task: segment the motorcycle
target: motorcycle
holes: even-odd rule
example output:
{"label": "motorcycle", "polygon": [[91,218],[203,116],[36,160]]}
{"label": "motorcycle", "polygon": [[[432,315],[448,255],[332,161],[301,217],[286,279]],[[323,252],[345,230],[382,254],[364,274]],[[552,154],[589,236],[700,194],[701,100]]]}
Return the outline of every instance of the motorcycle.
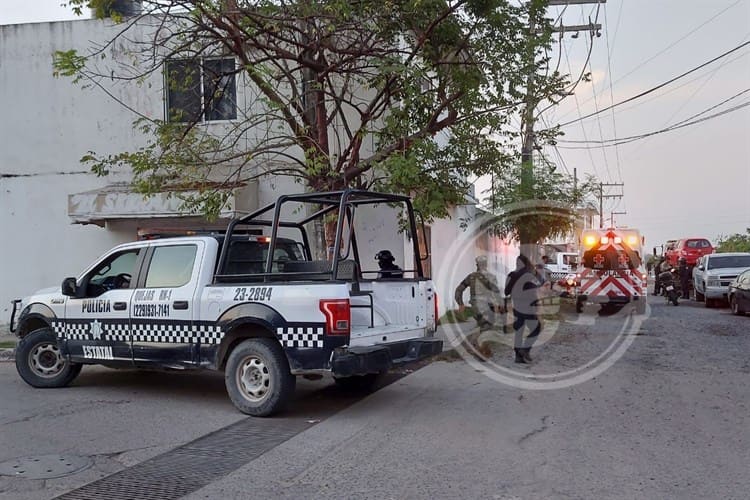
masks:
{"label": "motorcycle", "polygon": [[658,277],[662,293],[666,297],[667,302],[671,302],[674,306],[678,306],[681,293],[679,281],[677,274],[677,269],[673,268],[668,271],[660,273]]}

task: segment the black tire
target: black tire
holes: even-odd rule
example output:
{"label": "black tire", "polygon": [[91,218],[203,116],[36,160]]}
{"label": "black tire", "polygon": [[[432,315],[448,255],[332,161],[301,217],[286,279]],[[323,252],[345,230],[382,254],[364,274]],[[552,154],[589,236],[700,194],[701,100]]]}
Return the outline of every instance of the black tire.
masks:
{"label": "black tire", "polygon": [[15,361],[17,370],[22,379],[31,386],[39,388],[51,388],[64,387],[71,383],[80,372],[82,368],[82,364],[72,363],[64,358],[60,353],[55,335],[50,328],[43,328],[34,331],[25,336],[19,343],[15,352]]}
{"label": "black tire", "polygon": [[375,391],[379,386],[385,376],[385,372],[382,373],[370,374],[347,377],[339,378],[334,378],[336,384],[341,388],[346,391],[367,394]]}
{"label": "black tire", "polygon": [[296,378],[291,374],[287,358],[276,340],[265,338],[256,338],[243,341],[234,348],[228,358],[225,370],[225,383],[228,394],[234,405],[242,412],[251,416],[264,417],[272,415],[284,409],[295,390]]}
{"label": "black tire", "polygon": [[705,295],[697,291],[698,290],[694,288],[694,296],[695,300],[699,302],[703,302],[705,299]]}
{"label": "black tire", "polygon": [[740,307],[738,302],[737,301],[736,296],[732,295],[729,298],[729,303],[732,313],[735,315],[741,316],[745,314],[745,311]]}

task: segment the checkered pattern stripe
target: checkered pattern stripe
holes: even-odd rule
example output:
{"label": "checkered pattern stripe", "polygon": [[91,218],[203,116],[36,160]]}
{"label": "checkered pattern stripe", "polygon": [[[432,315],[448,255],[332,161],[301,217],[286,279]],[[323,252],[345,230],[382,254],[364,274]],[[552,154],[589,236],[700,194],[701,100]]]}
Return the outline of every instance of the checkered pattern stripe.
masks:
{"label": "checkered pattern stripe", "polygon": [[320,348],[324,347],[324,332],[322,327],[288,327],[284,328],[280,327],[277,330],[277,336],[281,342],[283,347],[304,348]]}
{"label": "checkered pattern stripe", "polygon": [[[137,323],[132,326],[132,341],[137,342],[183,343],[219,344],[225,334],[220,327],[215,325],[195,325],[175,323]],[[97,336],[92,331],[93,320],[85,321],[56,321],[51,324],[58,339],[66,338],[70,340],[95,340],[129,342],[128,324],[120,322],[98,322],[102,332]]]}
{"label": "checkered pattern stripe", "polygon": [[88,320],[84,321],[56,321],[52,323],[53,330],[59,339],[66,338],[70,340],[92,340],[129,342],[129,337],[127,331],[128,327],[127,323],[116,323],[98,322],[101,331],[98,335],[92,331],[93,320]]}
{"label": "checkered pattern stripe", "polygon": [[225,334],[220,327],[215,325],[194,325],[174,323],[165,324],[145,323],[140,324],[134,324],[132,333],[134,342],[184,343],[219,344]]}

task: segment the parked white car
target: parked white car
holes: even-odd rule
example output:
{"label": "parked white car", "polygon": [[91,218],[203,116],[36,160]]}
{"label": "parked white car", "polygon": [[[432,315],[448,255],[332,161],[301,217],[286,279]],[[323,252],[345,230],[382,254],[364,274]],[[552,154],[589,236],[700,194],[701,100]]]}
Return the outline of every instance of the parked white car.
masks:
{"label": "parked white car", "polygon": [[750,269],[750,253],[737,253],[715,253],[702,256],[693,271],[693,287],[695,301],[705,301],[706,307],[712,307],[719,301],[726,301],[730,283],[740,274],[747,269]]}

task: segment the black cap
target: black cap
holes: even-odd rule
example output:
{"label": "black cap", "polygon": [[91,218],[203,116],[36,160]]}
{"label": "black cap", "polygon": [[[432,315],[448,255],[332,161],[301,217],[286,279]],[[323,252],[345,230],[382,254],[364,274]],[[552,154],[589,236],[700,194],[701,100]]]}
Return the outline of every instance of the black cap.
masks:
{"label": "black cap", "polygon": [[384,261],[394,261],[395,259],[391,252],[388,250],[381,250],[377,254],[376,253],[375,260]]}

